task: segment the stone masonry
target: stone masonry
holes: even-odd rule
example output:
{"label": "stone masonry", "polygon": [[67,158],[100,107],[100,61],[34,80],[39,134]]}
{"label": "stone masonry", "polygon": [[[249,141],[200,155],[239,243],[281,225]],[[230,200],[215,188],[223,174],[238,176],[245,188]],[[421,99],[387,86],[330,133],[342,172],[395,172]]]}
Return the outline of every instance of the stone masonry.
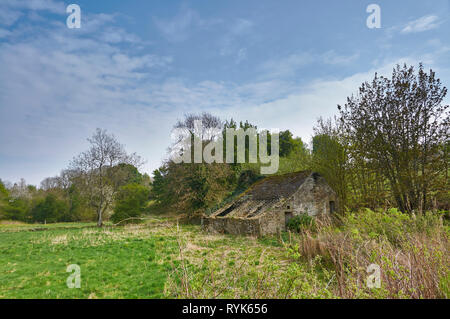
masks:
{"label": "stone masonry", "polygon": [[290,218],[303,214],[313,215],[333,213],[336,208],[336,194],[326,182],[324,178],[317,173],[309,171],[302,171],[283,175],[266,177],[252,185],[249,189],[239,196],[231,203],[221,208],[212,214],[202,218],[203,228],[207,231],[215,233],[227,233],[243,235],[261,236],[273,234],[286,230],[286,225]]}

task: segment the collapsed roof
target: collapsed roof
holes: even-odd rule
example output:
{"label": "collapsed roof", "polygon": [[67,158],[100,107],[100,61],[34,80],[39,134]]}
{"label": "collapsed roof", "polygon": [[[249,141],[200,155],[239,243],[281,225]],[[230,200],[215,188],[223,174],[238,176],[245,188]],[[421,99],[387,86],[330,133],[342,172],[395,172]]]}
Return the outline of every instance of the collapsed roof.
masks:
{"label": "collapsed roof", "polygon": [[210,217],[230,217],[255,218],[268,211],[275,206],[276,206],[295,193],[304,182],[312,173],[311,171],[301,171],[299,172],[291,173],[267,177],[253,184],[249,189],[239,196],[232,203],[225,206],[213,213]]}

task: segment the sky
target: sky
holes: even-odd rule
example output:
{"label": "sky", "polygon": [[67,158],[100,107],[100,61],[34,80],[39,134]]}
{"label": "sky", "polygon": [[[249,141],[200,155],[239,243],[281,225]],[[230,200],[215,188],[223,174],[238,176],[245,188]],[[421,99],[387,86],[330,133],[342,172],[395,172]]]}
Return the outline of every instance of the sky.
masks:
{"label": "sky", "polygon": [[[389,77],[396,62],[417,66],[421,61],[427,69],[432,68],[446,87],[450,86],[450,0],[421,1],[417,0],[379,1],[348,0],[344,1],[207,0],[185,1],[157,0],[107,0],[65,2],[54,0],[0,0],[0,180],[14,182],[24,177],[28,183],[37,185],[46,177],[58,175],[69,163],[72,158],[89,147],[87,139],[99,127],[115,135],[128,152],[137,152],[147,163],[139,170],[149,173],[160,166],[167,154],[172,126],[187,113],[210,112],[224,119],[247,120],[261,128],[289,130],[306,142],[310,141],[317,118],[321,116],[327,118],[337,114],[337,104],[343,104],[348,96],[357,91],[362,82],[371,80],[376,72]],[[66,8],[71,2],[81,7],[81,28],[68,28]],[[368,28],[366,21],[370,14],[365,10],[370,3],[380,7],[381,28]]]}

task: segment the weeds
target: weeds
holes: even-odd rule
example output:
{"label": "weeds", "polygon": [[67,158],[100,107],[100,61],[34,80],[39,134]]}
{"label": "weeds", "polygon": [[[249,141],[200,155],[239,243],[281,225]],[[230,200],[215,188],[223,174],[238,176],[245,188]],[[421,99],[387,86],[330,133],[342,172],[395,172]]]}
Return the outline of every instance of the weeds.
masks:
{"label": "weeds", "polygon": [[[394,210],[386,212],[375,212],[366,210],[356,214],[347,214],[340,218],[340,227],[335,227],[333,221],[328,217],[322,217],[316,221],[315,231],[304,229],[289,245],[289,249],[297,251],[297,256],[310,261],[318,256],[322,257],[322,265],[333,271],[337,279],[332,293],[343,298],[448,298],[449,271],[448,244],[447,231],[439,216],[429,214],[415,218]],[[366,284],[367,268],[371,264],[378,264],[381,269],[381,287],[369,289]]]}
{"label": "weeds", "polygon": [[[188,237],[180,241],[180,258],[182,267],[175,267],[166,285],[166,296],[174,296],[178,298],[448,298],[449,285],[448,256],[448,226],[444,226],[439,215],[427,214],[415,217],[404,214],[396,210],[381,212],[366,210],[356,213],[351,213],[335,218],[324,216],[315,219],[314,222],[302,221],[298,232],[279,236],[283,254],[277,256],[273,251],[280,251],[280,244],[267,238],[258,239],[257,243],[268,245],[263,251],[247,243],[244,249],[236,249],[236,243],[231,247],[227,241],[221,243],[222,249],[233,250],[220,254],[217,250],[205,251],[195,259],[185,250],[189,243]],[[369,288],[367,282],[369,274],[367,267],[372,264],[379,265],[381,272],[381,286],[377,288]],[[181,280],[181,287],[177,284]]]}

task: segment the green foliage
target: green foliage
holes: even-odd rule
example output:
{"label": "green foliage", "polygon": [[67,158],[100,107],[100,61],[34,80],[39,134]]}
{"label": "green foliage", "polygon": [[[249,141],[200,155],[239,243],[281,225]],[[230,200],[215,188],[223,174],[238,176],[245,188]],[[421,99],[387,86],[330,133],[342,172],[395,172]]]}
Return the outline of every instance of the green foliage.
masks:
{"label": "green foliage", "polygon": [[285,157],[289,155],[294,149],[295,148],[295,144],[292,133],[288,130],[284,130],[286,131],[281,131],[279,135],[279,156],[281,157]]}
{"label": "green foliage", "polygon": [[[96,206],[92,204],[99,199],[95,190],[93,193],[86,192],[85,188],[87,176],[68,170],[64,170],[59,177],[48,178],[42,184],[39,190],[35,186],[27,185],[23,179],[9,191],[0,180],[0,219],[5,219],[25,222],[52,223],[59,222],[90,221],[96,219],[98,215]],[[119,188],[130,183],[137,185],[142,185],[148,192],[151,182],[149,176],[140,174],[136,167],[130,164],[119,163],[118,165],[107,168],[106,178],[102,180],[107,185],[103,187],[105,192],[110,192],[115,188]],[[113,205],[108,205],[109,209]],[[124,214],[121,210],[120,214]]]}
{"label": "green foliage", "polygon": [[245,190],[258,180],[264,177],[265,176],[260,175],[259,172],[255,172],[255,170],[247,169],[249,170],[245,170],[241,171],[237,182],[237,188],[236,186],[237,191],[241,191]]}
{"label": "green foliage", "polygon": [[[152,198],[156,201],[151,210],[168,210],[179,213],[186,213],[190,215],[210,211],[243,191],[260,178],[260,169],[263,164],[259,161],[255,163],[249,163],[249,153],[250,147],[248,138],[245,139],[245,163],[237,163],[237,137],[234,136],[234,163],[215,163],[211,164],[199,163],[182,163],[178,164],[168,161],[161,167],[153,172]],[[306,146],[300,138],[294,138],[289,130],[280,132],[280,168],[277,174],[281,174],[303,170],[308,168],[310,163],[310,155]],[[220,124],[220,119],[208,114],[186,115],[184,121],[179,121],[174,128],[182,128],[193,134],[193,120],[199,119],[210,124]],[[226,130],[230,128],[246,130],[253,128],[256,132],[257,127],[247,121],[238,123],[232,119],[224,122],[222,131],[223,145],[227,146],[227,137]],[[270,155],[272,135],[268,132],[267,139],[267,148]],[[205,146],[210,140],[204,139]],[[259,139],[257,139],[257,148],[259,148]],[[224,151],[224,158],[228,152]]]}
{"label": "green foliage", "polygon": [[109,173],[118,181],[119,185],[134,184],[143,184],[146,178],[138,170],[134,165],[125,163],[121,163],[108,169],[112,172]]}
{"label": "green foliage", "polygon": [[279,171],[275,174],[285,174],[305,170],[309,170],[311,166],[311,155],[309,151],[306,146],[300,138],[296,138],[292,140],[292,150],[285,156],[280,157],[279,162]]}
{"label": "green foliage", "polygon": [[9,194],[8,191],[2,181],[0,179],[0,220],[5,218],[4,214],[5,212],[5,206],[9,205],[7,199]]}
{"label": "green foliage", "polygon": [[86,151],[73,158],[70,164],[70,168],[73,176],[72,180],[81,185],[80,190],[84,193],[84,197],[89,200],[89,205],[96,210],[98,226],[102,226],[104,217],[108,212],[113,203],[116,192],[130,181],[139,178],[138,173],[133,165],[138,165],[141,161],[140,157],[135,154],[127,154],[123,145],[118,142],[114,135],[107,133],[107,131],[98,128],[91,138],[87,139],[90,143],[90,148]]}
{"label": "green foliage", "polygon": [[[232,128],[236,130],[241,129],[245,131],[249,129],[253,129],[257,130],[257,126],[252,124],[247,121],[244,122],[240,121],[239,125],[232,119],[229,121],[225,121],[222,132],[223,143],[225,152],[224,153],[224,163],[226,158],[227,149],[226,147],[227,143],[227,139],[226,130]],[[234,170],[239,171],[241,168],[241,163],[237,163],[237,138],[235,135],[234,140],[234,145],[233,149],[234,159],[233,163],[230,163],[230,165]],[[248,138],[245,138],[245,143],[244,147],[245,155],[245,161],[247,164],[249,157],[249,148],[250,146]],[[258,140],[257,142],[258,146],[259,144]]]}
{"label": "green foliage", "polygon": [[66,222],[73,221],[70,215],[68,214],[69,210],[67,202],[63,200],[58,199],[54,194],[49,194],[35,206],[32,208],[31,213],[33,221],[50,223],[61,222]]}
{"label": "green foliage", "polygon": [[367,168],[383,177],[388,182],[392,199],[403,212],[422,211],[434,207],[433,200],[439,192],[446,189],[443,183],[447,183],[449,156],[447,148],[450,119],[447,112],[450,106],[443,103],[447,90],[432,70],[425,72],[422,64],[416,69],[405,64],[394,67],[391,78],[375,75],[372,81],[363,83],[359,89],[358,94],[351,96],[343,107],[338,106],[343,133],[350,146],[348,149],[352,162],[363,162],[369,164]]}
{"label": "green foliage", "polygon": [[303,230],[303,229],[312,228],[314,225],[314,218],[310,216],[307,214],[300,214],[302,215],[295,216],[289,220],[287,224],[287,228],[292,231],[299,232]]}
{"label": "green foliage", "polygon": [[29,199],[23,198],[7,198],[7,204],[3,207],[4,213],[4,219],[11,220],[21,221],[25,222],[29,222],[32,220],[30,215],[31,203]]}
{"label": "green foliage", "polygon": [[[111,219],[114,223],[118,223],[122,221],[125,223],[138,222],[132,219],[140,216],[145,211],[146,205],[149,199],[150,191],[148,187],[138,184],[129,184],[121,187],[115,198],[115,203],[114,212],[111,217]],[[125,222],[124,220],[128,218],[131,218]]]}
{"label": "green foliage", "polygon": [[438,213],[427,212],[424,215],[414,216],[402,212],[395,208],[392,208],[385,211],[379,210],[375,211],[368,209],[364,209],[357,212],[344,214],[341,218],[345,230],[349,230],[355,234],[364,234],[373,239],[385,239],[395,245],[407,240],[411,233],[424,233],[429,236],[441,231],[442,227],[442,214]]}
{"label": "green foliage", "polygon": [[153,171],[153,180],[151,192],[151,196],[157,200],[160,204],[167,205],[169,204],[171,200],[168,185],[169,180],[167,176],[168,172],[168,166],[163,166]]}
{"label": "green foliage", "polygon": [[233,190],[235,183],[235,173],[230,165],[217,163],[208,164],[204,163],[185,163],[177,164],[172,162],[168,162],[158,170],[154,172],[154,180],[152,186],[152,197],[156,200],[158,205],[163,207],[167,210],[185,214],[192,216],[203,211],[203,210],[220,202]]}
{"label": "green foliage", "polygon": [[5,198],[8,197],[8,191],[5,186],[1,180],[0,178],[0,200]]}
{"label": "green foliage", "polygon": [[323,122],[319,120],[319,127],[316,128],[316,134],[313,138],[312,159],[312,170],[321,174],[332,188],[337,193],[341,208],[347,205],[347,178],[348,173],[347,164],[348,158],[346,149],[343,144],[339,140],[338,132],[332,129],[330,123]]}

